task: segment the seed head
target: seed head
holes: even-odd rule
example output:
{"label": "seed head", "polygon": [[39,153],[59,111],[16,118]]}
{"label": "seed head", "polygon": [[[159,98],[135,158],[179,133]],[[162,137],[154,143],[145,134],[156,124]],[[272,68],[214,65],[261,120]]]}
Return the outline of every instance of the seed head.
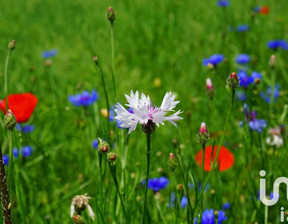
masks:
{"label": "seed head", "polygon": [[9,109],[4,117],[4,124],[5,128],[9,129],[10,130],[14,130],[12,129],[16,126],[17,120],[16,122],[16,118],[12,111]]}

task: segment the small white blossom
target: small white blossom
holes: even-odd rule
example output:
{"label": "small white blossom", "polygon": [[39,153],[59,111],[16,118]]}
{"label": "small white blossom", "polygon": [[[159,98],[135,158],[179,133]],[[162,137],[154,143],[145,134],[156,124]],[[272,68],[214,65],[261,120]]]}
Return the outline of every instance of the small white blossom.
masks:
{"label": "small white blossom", "polygon": [[87,208],[89,216],[90,216],[93,221],[95,217],[95,215],[93,211],[88,202],[89,199],[91,199],[91,197],[87,197],[87,193],[83,195],[78,195],[74,197],[73,197],[70,209],[70,215],[72,218],[75,212],[77,213],[81,212],[80,213]]}
{"label": "small white blossom", "polygon": [[179,110],[170,116],[166,116],[167,113],[175,110],[173,110],[180,101],[175,101],[175,96],[171,92],[167,92],[164,97],[162,103],[160,107],[153,106],[149,96],[145,96],[142,92],[140,99],[139,97],[139,93],[137,90],[134,94],[131,90],[130,96],[126,95],[125,96],[128,102],[127,106],[131,108],[128,112],[119,102],[116,106],[115,111],[117,116],[114,118],[120,122],[120,127],[129,129],[128,133],[130,133],[136,129],[138,122],[142,125],[147,124],[149,120],[156,124],[158,126],[160,124],[164,125],[164,121],[168,121],[177,127],[175,121],[183,119],[184,118],[177,116],[183,112]]}
{"label": "small white blossom", "polygon": [[266,142],[268,145],[272,146],[276,146],[278,148],[283,145],[284,142],[283,141],[282,137],[277,135],[273,135],[275,136],[271,136],[267,137]]}

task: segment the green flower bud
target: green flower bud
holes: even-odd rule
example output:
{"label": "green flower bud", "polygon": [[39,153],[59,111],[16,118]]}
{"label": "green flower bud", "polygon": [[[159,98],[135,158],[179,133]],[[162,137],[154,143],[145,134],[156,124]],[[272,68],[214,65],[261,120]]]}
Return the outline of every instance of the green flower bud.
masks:
{"label": "green flower bud", "polygon": [[209,134],[205,123],[203,122],[202,121],[201,126],[197,135],[197,141],[202,144],[206,144],[209,140],[210,138],[210,134]]}
{"label": "green flower bud", "polygon": [[17,120],[16,122],[16,118],[15,116],[11,110],[8,110],[5,116],[4,117],[4,127],[10,130],[14,130],[12,129],[16,126]]}
{"label": "green flower bud", "polygon": [[239,87],[239,83],[240,83],[238,75],[234,72],[232,72],[229,76],[227,80],[227,82],[228,86],[234,90],[238,87]]}
{"label": "green flower bud", "polygon": [[112,25],[113,23],[116,18],[116,16],[115,12],[112,7],[109,7],[107,11],[107,18],[111,23]]}
{"label": "green flower bud", "polygon": [[109,144],[101,139],[99,139],[98,151],[104,154],[108,152],[110,147],[109,148]]}
{"label": "green flower bud", "polygon": [[167,164],[169,168],[173,171],[177,168],[178,164],[177,159],[176,159],[174,154],[172,153],[170,153],[168,159]]}
{"label": "green flower bud", "polygon": [[107,158],[108,162],[112,163],[111,164],[111,165],[115,165],[117,157],[115,153],[111,152],[110,151],[107,155]]}
{"label": "green flower bud", "polygon": [[14,40],[13,40],[9,42],[8,47],[8,48],[12,50],[15,49],[16,45],[16,41]]}
{"label": "green flower bud", "polygon": [[84,224],[84,220],[82,216],[75,214],[73,217],[73,221],[77,224]]}

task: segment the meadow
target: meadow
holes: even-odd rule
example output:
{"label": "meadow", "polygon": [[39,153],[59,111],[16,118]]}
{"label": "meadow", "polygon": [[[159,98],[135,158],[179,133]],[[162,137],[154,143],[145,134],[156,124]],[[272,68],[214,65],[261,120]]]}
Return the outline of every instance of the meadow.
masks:
{"label": "meadow", "polygon": [[[286,0],[200,1],[170,0],[166,1],[114,0],[59,1],[53,0],[11,0],[1,2],[0,25],[0,95],[1,121],[0,144],[4,166],[0,166],[1,203],[0,223],[11,223],[5,214],[11,209],[12,223],[37,224],[99,223],[103,224],[136,223],[266,224],[288,223],[288,185],[281,184],[279,195],[273,188],[273,184],[278,177],[288,177],[287,161],[288,65],[288,4]],[[260,191],[260,179],[266,179],[266,192]],[[263,201],[279,198],[273,206],[264,205]],[[9,195],[8,204],[5,189],[6,183]],[[7,112],[7,106],[12,112]]]}

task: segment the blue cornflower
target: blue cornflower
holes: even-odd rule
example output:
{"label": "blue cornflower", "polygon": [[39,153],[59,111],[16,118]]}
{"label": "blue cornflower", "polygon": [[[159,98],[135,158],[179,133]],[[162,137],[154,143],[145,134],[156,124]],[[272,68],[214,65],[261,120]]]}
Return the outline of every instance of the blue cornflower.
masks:
{"label": "blue cornflower", "polygon": [[[148,189],[152,189],[155,192],[157,192],[162,189],[165,189],[166,187],[169,182],[169,180],[168,179],[164,177],[159,177],[161,178],[157,178],[149,179],[148,182]],[[142,183],[144,182],[145,185],[145,179]]]}
{"label": "blue cornflower", "polygon": [[249,122],[249,126],[251,130],[254,130],[258,132],[259,133],[263,131],[263,130],[267,125],[267,121],[262,119],[255,119],[257,118],[254,119]]}
{"label": "blue cornflower", "polygon": [[55,49],[51,49],[53,50],[43,51],[42,53],[42,57],[45,59],[53,57],[57,54],[57,50]]}
{"label": "blue cornflower", "polygon": [[95,139],[92,144],[93,148],[97,149],[98,147],[98,139]]}
{"label": "blue cornflower", "polygon": [[216,66],[224,60],[224,56],[221,54],[215,54],[213,55],[208,58],[204,58],[203,60],[203,64],[204,66],[208,66],[208,64],[213,64],[211,65]]}
{"label": "blue cornflower", "polygon": [[249,26],[245,24],[242,24],[237,26],[237,31],[240,32],[245,32],[249,30]]}
{"label": "blue cornflower", "polygon": [[9,156],[7,155],[3,155],[3,161],[4,165],[8,165],[9,161]]}
{"label": "blue cornflower", "polygon": [[246,54],[240,54],[238,55],[237,56],[235,60],[236,62],[237,63],[241,65],[244,65],[248,63],[250,60],[250,56]]}
{"label": "blue cornflower", "polygon": [[91,95],[88,91],[84,91],[81,93],[79,93],[75,95],[70,95],[69,97],[69,101],[75,106],[88,106],[92,104],[93,103],[98,100],[98,93],[94,90],[92,90]]}
{"label": "blue cornflower", "polygon": [[230,1],[226,0],[221,0],[217,1],[217,6],[222,7],[226,7],[230,5]]}
{"label": "blue cornflower", "polygon": [[245,87],[243,88],[248,88],[248,86],[254,82],[253,78],[249,76],[246,72],[242,71],[241,70],[238,74],[238,75],[240,82],[240,86]]}
{"label": "blue cornflower", "polygon": [[188,200],[186,196],[183,196],[181,200],[180,204],[182,208],[185,208],[188,203]]}
{"label": "blue cornflower", "polygon": [[[262,97],[266,102],[270,104],[271,100],[271,94],[272,90],[270,86],[269,86],[266,92],[267,93],[262,92],[260,93],[260,97]],[[280,96],[279,89],[280,91],[280,86],[281,85],[277,84],[274,86],[274,90],[273,93],[274,91],[273,98],[274,96],[274,101]]]}
{"label": "blue cornflower", "polygon": [[[27,157],[31,155],[33,150],[34,149],[30,146],[23,146],[22,148],[21,146],[22,157]],[[18,158],[19,150],[16,148],[13,149],[13,154],[15,158]]]}
{"label": "blue cornflower", "polygon": [[252,11],[254,12],[258,12],[256,13],[260,12],[261,8],[260,6],[255,6]]}
{"label": "blue cornflower", "polygon": [[257,83],[257,78],[260,82],[262,80],[262,76],[261,73],[254,71],[253,71],[251,75],[252,78],[254,83]]}
{"label": "blue cornflower", "polygon": [[236,94],[237,99],[242,102],[246,100],[246,98],[247,98],[245,93],[242,91],[237,91]]}
{"label": "blue cornflower", "polygon": [[224,206],[222,207],[224,210],[228,210],[231,206],[232,205],[228,202],[222,205]]}
{"label": "blue cornflower", "polygon": [[271,49],[276,50],[279,48],[283,49],[284,50],[288,50],[288,42],[287,42],[284,40],[271,40],[273,41],[269,41],[267,44],[267,47]]}
{"label": "blue cornflower", "polygon": [[226,215],[225,217],[225,212],[221,210],[219,210],[218,213],[218,224],[223,224],[221,223],[227,219]]}
{"label": "blue cornflower", "polygon": [[16,129],[19,131],[21,131],[26,134],[27,133],[31,133],[34,129],[34,125],[26,125],[22,126],[21,124],[17,123],[16,125]]}
{"label": "blue cornflower", "polygon": [[207,208],[202,214],[202,217],[201,224],[215,224],[215,219],[214,210],[212,209],[208,210]]}

